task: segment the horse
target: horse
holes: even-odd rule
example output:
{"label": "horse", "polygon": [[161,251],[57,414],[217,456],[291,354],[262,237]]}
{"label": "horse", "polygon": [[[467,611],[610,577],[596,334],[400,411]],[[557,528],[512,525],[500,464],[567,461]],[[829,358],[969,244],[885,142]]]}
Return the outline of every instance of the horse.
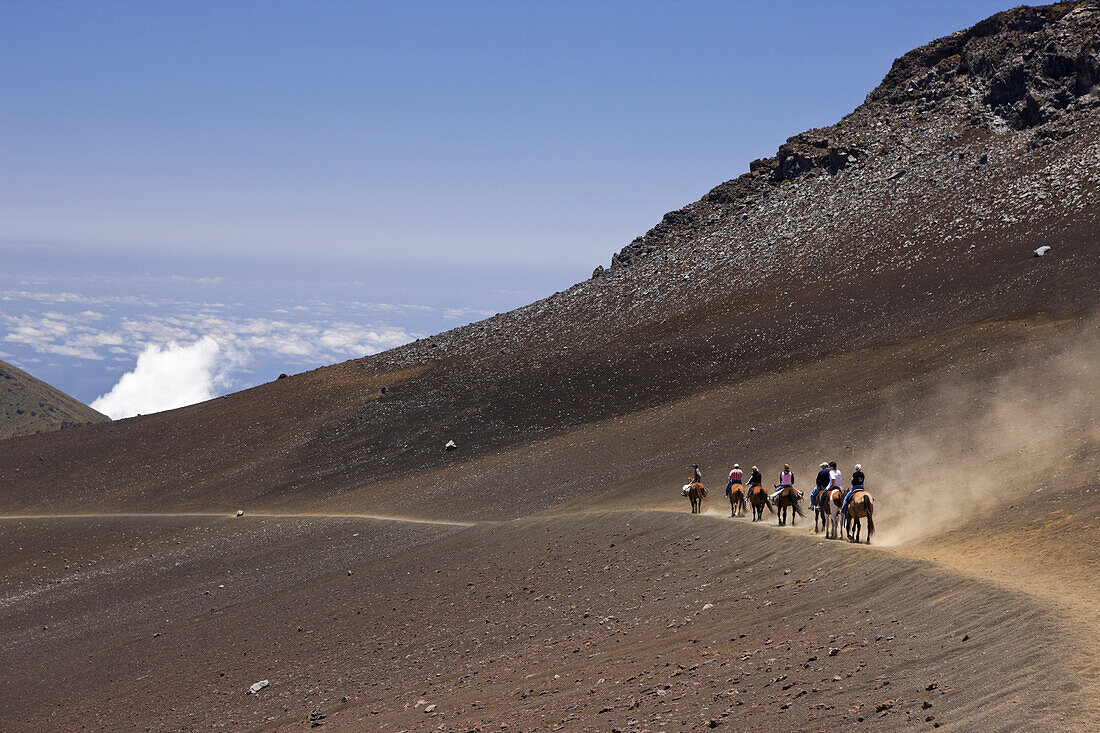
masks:
{"label": "horse", "polygon": [[785,486],[779,493],[777,499],[777,513],[779,526],[785,526],[788,513],[786,508],[790,507],[795,513],[791,515],[791,523],[793,527],[795,525],[794,514],[805,518],[804,514],[798,503],[800,496],[799,492],[791,486]]}
{"label": "horse", "polygon": [[840,515],[840,508],[843,502],[843,492],[837,488],[822,490],[815,513],[815,523],[814,534],[818,532],[818,522],[820,518],[821,526],[825,531],[827,539],[837,539],[838,535]]}
{"label": "horse", "polygon": [[691,503],[691,513],[701,513],[702,502],[707,498],[707,490],[700,482],[693,482],[689,487],[688,492],[688,496]]}
{"label": "horse", "polygon": [[861,489],[853,495],[848,506],[845,523],[845,530],[850,542],[859,543],[861,526],[860,518],[866,517],[867,522],[867,544],[869,544],[874,533],[873,512],[873,497],[865,490]]}
{"label": "horse", "polygon": [[731,505],[731,517],[738,517],[743,516],[745,510],[746,496],[743,485],[739,483],[731,483],[727,494]]}
{"label": "horse", "polygon": [[766,489],[758,485],[749,488],[749,502],[752,508],[753,514],[753,522],[757,521],[763,518],[763,510],[766,505],[774,514],[774,510],[770,502]]}

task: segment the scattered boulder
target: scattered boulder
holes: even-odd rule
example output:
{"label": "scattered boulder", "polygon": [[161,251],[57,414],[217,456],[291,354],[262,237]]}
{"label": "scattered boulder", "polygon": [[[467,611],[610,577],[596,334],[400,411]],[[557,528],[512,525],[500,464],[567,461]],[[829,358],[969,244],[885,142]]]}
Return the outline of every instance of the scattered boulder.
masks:
{"label": "scattered boulder", "polygon": [[1048,253],[1052,249],[1050,246],[1044,245],[1034,250],[1034,257],[1041,257]]}
{"label": "scattered boulder", "polygon": [[244,511],[243,510],[239,510],[235,513],[238,518],[243,516],[244,515]]}
{"label": "scattered boulder", "polygon": [[269,680],[265,679],[251,685],[248,691],[248,694],[256,694],[261,690],[269,686],[270,684]]}
{"label": "scattered boulder", "polygon": [[453,440],[449,440],[445,445],[445,451],[452,451],[457,449],[457,445]]}
{"label": "scattered boulder", "polygon": [[288,378],[288,374],[284,373],[280,373],[277,378],[279,380],[283,379]]}

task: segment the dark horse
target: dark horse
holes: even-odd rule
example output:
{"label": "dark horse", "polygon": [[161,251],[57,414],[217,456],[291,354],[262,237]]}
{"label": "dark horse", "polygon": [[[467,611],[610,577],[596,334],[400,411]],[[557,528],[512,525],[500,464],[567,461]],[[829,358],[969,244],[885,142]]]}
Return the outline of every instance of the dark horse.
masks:
{"label": "dark horse", "polygon": [[777,499],[777,506],[778,522],[779,526],[785,526],[788,513],[788,506],[795,512],[791,516],[791,525],[794,526],[794,514],[806,518],[798,503],[800,497],[796,489],[790,486],[785,486],[779,493]]}
{"label": "dark horse", "polygon": [[853,495],[847,509],[845,520],[845,528],[849,541],[856,543],[860,541],[861,524],[860,519],[865,517],[868,525],[867,536],[867,544],[870,544],[871,538],[875,530],[873,520],[873,500],[870,494],[864,490],[860,490]]}
{"label": "dark horse", "polygon": [[732,483],[728,490],[728,496],[731,506],[731,517],[736,517],[743,516],[746,502],[744,486],[739,483]]}
{"label": "dark horse", "polygon": [[707,498],[707,490],[700,482],[693,482],[690,486],[688,492],[688,496],[691,503],[692,513],[701,513],[702,502]]}
{"label": "dark horse", "polygon": [[762,519],[763,514],[763,510],[765,506],[774,513],[774,509],[770,503],[766,489],[759,485],[755,485],[749,489],[749,502],[753,512],[753,522]]}

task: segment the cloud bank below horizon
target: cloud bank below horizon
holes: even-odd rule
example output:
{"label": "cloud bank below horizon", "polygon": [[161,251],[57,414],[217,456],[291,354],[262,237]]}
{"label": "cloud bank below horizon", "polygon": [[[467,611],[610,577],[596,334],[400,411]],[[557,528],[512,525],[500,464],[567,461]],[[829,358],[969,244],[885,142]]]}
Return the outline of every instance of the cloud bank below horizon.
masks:
{"label": "cloud bank below horizon", "polygon": [[272,379],[281,372],[294,373],[352,358],[367,356],[410,342],[447,323],[489,313],[472,310],[459,313],[426,306],[349,301],[306,301],[279,305],[134,296],[101,296],[0,289],[0,299],[7,312],[0,312],[0,345],[29,371],[53,384],[51,369],[65,374],[96,375],[82,395],[61,382],[56,385],[114,419],[181,407]]}
{"label": "cloud bank below horizon", "polygon": [[168,410],[208,400],[216,396],[215,388],[228,386],[228,374],[233,360],[212,336],[205,336],[192,344],[182,345],[172,340],[166,346],[148,345],[139,355],[134,369],[124,374],[111,391],[92,402],[91,407],[113,419]]}

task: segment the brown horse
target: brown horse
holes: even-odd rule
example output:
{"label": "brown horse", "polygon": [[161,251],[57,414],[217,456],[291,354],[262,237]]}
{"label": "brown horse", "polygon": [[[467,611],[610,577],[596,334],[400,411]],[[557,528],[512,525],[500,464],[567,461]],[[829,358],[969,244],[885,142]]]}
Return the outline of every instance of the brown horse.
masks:
{"label": "brown horse", "polygon": [[794,513],[804,518],[805,516],[798,504],[800,497],[799,492],[791,486],[787,486],[780,491],[777,498],[777,513],[779,526],[785,526],[788,513],[788,506],[794,511],[791,515],[791,525],[794,526]]}
{"label": "brown horse", "polygon": [[766,489],[759,485],[749,488],[749,495],[748,499],[752,509],[754,522],[762,519],[763,514],[763,510],[765,506],[774,513],[774,509],[771,504]]}
{"label": "brown horse", "polygon": [[731,517],[738,517],[743,516],[745,510],[746,498],[745,491],[743,485],[739,483],[732,483],[729,489],[728,496],[731,506]]}
{"label": "brown horse", "polygon": [[853,495],[847,509],[845,524],[845,530],[849,541],[858,543],[860,539],[861,524],[860,519],[865,517],[867,521],[867,543],[869,545],[875,530],[873,520],[873,499],[867,491],[861,489]]}
{"label": "brown horse", "polygon": [[693,482],[690,486],[688,492],[688,496],[691,503],[692,513],[701,513],[702,502],[707,498],[707,490],[700,482]]}
{"label": "brown horse", "polygon": [[818,501],[818,505],[815,512],[815,523],[814,534],[818,533],[818,521],[820,520],[821,528],[825,530],[827,539],[837,539],[839,534],[840,508],[843,502],[843,492],[838,488],[824,490]]}

